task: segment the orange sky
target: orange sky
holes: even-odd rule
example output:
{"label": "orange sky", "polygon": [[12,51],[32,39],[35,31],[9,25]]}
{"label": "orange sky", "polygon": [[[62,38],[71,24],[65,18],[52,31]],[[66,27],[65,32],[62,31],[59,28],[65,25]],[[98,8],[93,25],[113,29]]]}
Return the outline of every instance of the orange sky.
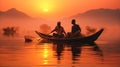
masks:
{"label": "orange sky", "polygon": [[90,9],[103,8],[120,8],[120,0],[0,0],[0,10],[4,11],[9,9],[11,8],[15,8],[28,14],[33,17],[51,18],[63,18],[74,15],[75,14],[84,12]]}

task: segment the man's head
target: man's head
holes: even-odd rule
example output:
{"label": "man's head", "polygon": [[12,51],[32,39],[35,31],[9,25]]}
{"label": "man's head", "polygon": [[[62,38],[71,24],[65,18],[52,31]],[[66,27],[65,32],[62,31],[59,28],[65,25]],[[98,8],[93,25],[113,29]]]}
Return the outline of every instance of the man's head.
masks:
{"label": "man's head", "polygon": [[57,22],[57,26],[61,26],[61,22],[59,22],[61,21]]}
{"label": "man's head", "polygon": [[74,19],[72,19],[72,24],[76,24],[76,20]]}

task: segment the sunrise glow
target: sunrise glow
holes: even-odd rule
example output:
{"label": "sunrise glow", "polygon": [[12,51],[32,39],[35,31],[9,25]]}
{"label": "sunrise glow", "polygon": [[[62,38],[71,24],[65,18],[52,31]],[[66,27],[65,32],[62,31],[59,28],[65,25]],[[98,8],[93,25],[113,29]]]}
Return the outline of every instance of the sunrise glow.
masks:
{"label": "sunrise glow", "polygon": [[120,30],[120,0],[0,0],[0,67],[120,67]]}
{"label": "sunrise glow", "polygon": [[42,10],[45,12],[47,12],[50,11],[46,8]]}
{"label": "sunrise glow", "polygon": [[[119,3],[120,1],[118,0],[93,0],[90,1],[86,0],[82,1],[84,0],[28,0],[30,1],[21,0],[15,1],[17,0],[0,0],[0,10],[4,11],[7,10],[11,8],[15,8],[28,14],[33,17],[39,17],[46,18],[46,16],[49,18],[53,18],[53,19],[57,17],[60,18],[68,17],[74,15],[78,13],[81,13],[86,11],[90,9],[103,8],[120,8]],[[107,6],[106,4],[107,2]]]}
{"label": "sunrise glow", "polygon": [[48,12],[49,12],[49,13],[54,11],[55,9],[54,10],[55,5],[54,5],[53,1],[49,1],[43,0],[45,1],[40,1],[36,3],[35,8],[36,6],[36,10],[40,11],[37,13],[39,13],[43,12],[44,15],[45,13],[44,12]]}

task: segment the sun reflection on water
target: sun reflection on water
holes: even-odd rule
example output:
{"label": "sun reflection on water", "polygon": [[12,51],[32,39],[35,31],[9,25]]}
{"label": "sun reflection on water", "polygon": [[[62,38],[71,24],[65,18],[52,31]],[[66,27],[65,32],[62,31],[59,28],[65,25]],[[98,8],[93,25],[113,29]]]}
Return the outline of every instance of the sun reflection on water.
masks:
{"label": "sun reflection on water", "polygon": [[48,52],[48,44],[45,43],[43,49],[43,55],[44,61],[43,59],[43,64],[48,64],[48,60],[47,59],[49,55]]}

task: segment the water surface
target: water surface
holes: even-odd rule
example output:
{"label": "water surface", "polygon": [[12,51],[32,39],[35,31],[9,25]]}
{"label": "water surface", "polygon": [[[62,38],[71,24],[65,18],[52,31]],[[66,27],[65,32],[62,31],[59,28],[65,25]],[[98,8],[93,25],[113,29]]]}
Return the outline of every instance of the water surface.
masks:
{"label": "water surface", "polygon": [[58,43],[41,43],[38,41],[37,40],[30,43],[25,43],[23,38],[7,38],[5,39],[0,39],[0,67],[82,67],[80,66],[85,67],[120,67],[119,61],[120,59],[120,55],[119,50],[120,52],[119,45],[120,45],[119,42],[115,41],[114,41],[98,40],[94,43],[90,44],[72,43],[68,44]]}

